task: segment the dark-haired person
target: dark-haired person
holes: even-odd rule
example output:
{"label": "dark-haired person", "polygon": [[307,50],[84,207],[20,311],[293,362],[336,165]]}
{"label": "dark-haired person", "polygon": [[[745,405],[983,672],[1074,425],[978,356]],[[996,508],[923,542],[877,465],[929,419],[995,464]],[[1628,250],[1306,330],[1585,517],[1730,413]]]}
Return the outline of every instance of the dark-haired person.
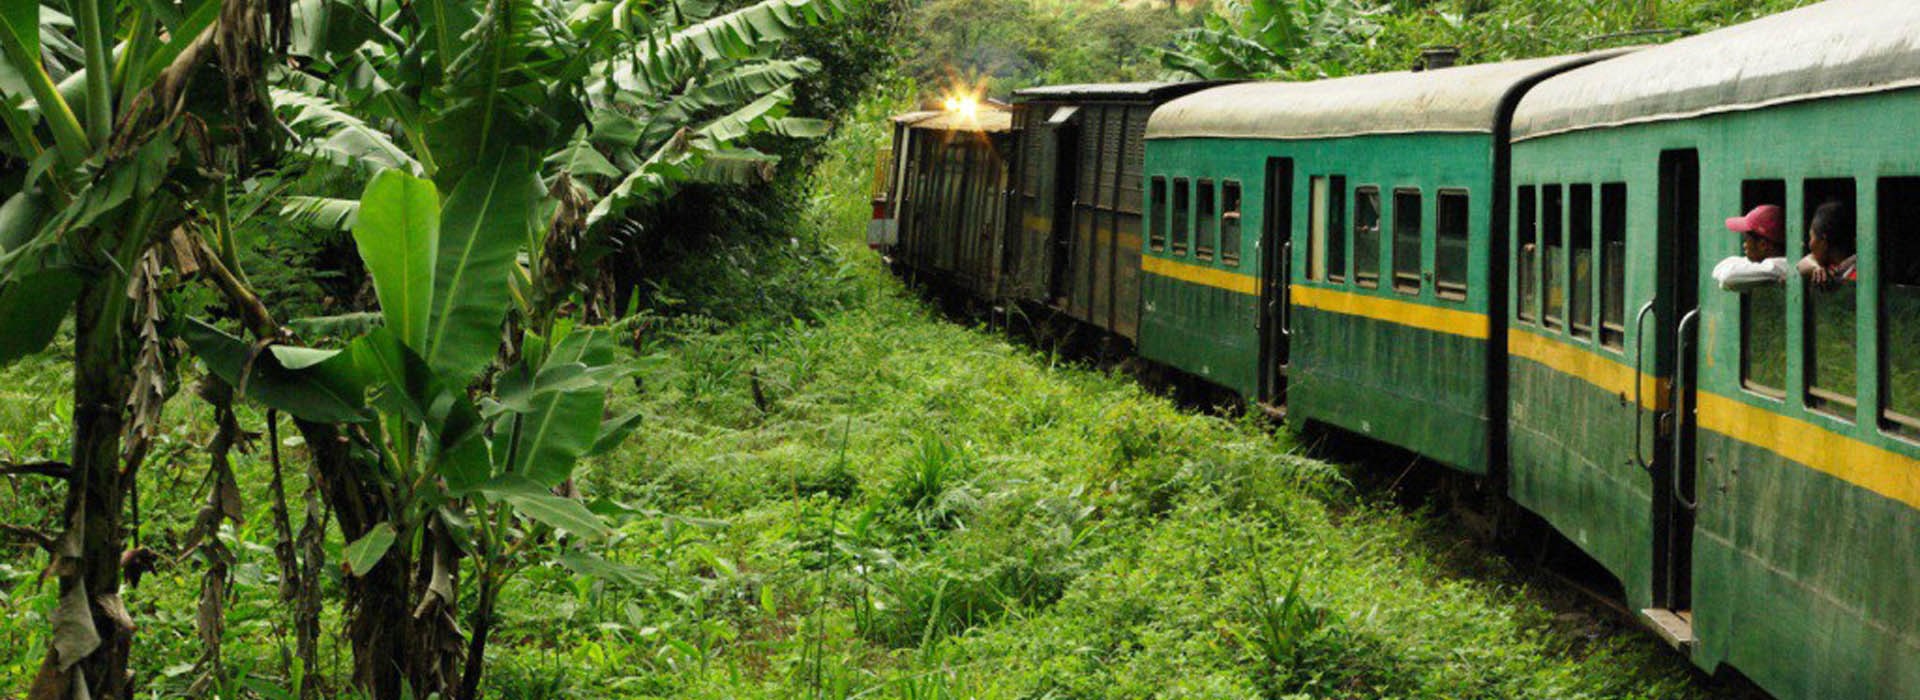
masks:
{"label": "dark-haired person", "polygon": [[1760,205],[1744,216],[1730,218],[1725,222],[1728,229],[1743,236],[1742,255],[1727,258],[1716,265],[1711,276],[1721,288],[1730,291],[1743,291],[1769,285],[1783,284],[1793,273],[1793,269],[1784,256],[1784,217],[1781,208],[1775,205]]}
{"label": "dark-haired person", "polygon": [[1822,285],[1857,281],[1856,256],[1856,232],[1851,212],[1843,203],[1830,201],[1822,204],[1816,210],[1809,228],[1808,255],[1797,264],[1798,272],[1813,283]]}

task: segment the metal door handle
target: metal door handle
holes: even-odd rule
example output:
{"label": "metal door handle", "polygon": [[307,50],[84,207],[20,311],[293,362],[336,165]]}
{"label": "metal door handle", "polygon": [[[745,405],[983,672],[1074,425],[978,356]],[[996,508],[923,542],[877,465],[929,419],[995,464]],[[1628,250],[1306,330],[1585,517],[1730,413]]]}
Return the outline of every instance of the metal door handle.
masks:
{"label": "metal door handle", "polygon": [[1643,457],[1643,433],[1641,428],[1645,412],[1642,398],[1643,368],[1644,320],[1654,313],[1655,301],[1649,300],[1637,311],[1635,325],[1635,344],[1633,388],[1634,452],[1635,462],[1644,470],[1651,470],[1651,458]]}
{"label": "metal door handle", "polygon": [[1697,510],[1698,500],[1690,501],[1683,495],[1681,474],[1684,465],[1688,464],[1684,452],[1687,447],[1685,427],[1689,418],[1687,400],[1688,391],[1683,388],[1687,375],[1690,353],[1687,340],[1687,328],[1697,322],[1701,311],[1696,308],[1684,315],[1676,328],[1676,345],[1677,353],[1675,375],[1671,385],[1674,421],[1673,442],[1673,458],[1671,464],[1673,495],[1676,502],[1689,511]]}
{"label": "metal door handle", "polygon": [[1289,281],[1293,247],[1290,240],[1282,244],[1280,253],[1281,263],[1279,270],[1275,271],[1279,293],[1275,295],[1275,303],[1279,304],[1281,336],[1291,338],[1291,328],[1290,290]]}

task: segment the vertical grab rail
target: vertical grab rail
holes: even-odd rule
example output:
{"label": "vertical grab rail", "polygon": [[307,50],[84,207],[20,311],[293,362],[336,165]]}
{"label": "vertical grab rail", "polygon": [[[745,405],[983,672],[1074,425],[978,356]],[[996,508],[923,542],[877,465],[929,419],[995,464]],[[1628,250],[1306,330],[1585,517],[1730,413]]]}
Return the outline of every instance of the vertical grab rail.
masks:
{"label": "vertical grab rail", "polygon": [[1687,339],[1687,328],[1698,320],[1700,312],[1697,308],[1686,313],[1676,327],[1676,347],[1678,351],[1675,374],[1671,387],[1674,423],[1673,458],[1671,464],[1673,495],[1676,502],[1690,512],[1698,509],[1698,499],[1688,500],[1682,490],[1682,466],[1687,463],[1684,452],[1688,446],[1683,429],[1691,409],[1686,398],[1690,392],[1681,386],[1687,381],[1690,354]]}
{"label": "vertical grab rail", "polygon": [[1652,470],[1651,458],[1644,458],[1642,420],[1644,415],[1642,391],[1643,381],[1643,370],[1644,320],[1654,312],[1654,300],[1649,300],[1636,312],[1635,331],[1635,344],[1633,390],[1634,443],[1633,447],[1634,459],[1643,470]]}
{"label": "vertical grab rail", "polygon": [[1281,260],[1279,269],[1275,271],[1277,292],[1274,296],[1273,302],[1279,306],[1280,332],[1283,337],[1290,338],[1292,333],[1291,325],[1290,292],[1290,275],[1293,245],[1290,240],[1282,244],[1280,256]]}

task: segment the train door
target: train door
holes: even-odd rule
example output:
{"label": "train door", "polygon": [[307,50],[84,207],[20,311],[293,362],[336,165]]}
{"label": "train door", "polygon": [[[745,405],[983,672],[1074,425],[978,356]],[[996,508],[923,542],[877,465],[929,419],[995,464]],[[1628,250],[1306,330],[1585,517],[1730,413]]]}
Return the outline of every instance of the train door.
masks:
{"label": "train door", "polygon": [[1700,357],[1698,296],[1699,288],[1700,178],[1698,151],[1689,149],[1661,153],[1658,211],[1659,257],[1656,294],[1652,304],[1660,323],[1654,346],[1659,347],[1656,373],[1671,377],[1667,410],[1653,422],[1656,454],[1652,460],[1654,543],[1654,609],[1644,612],[1669,642],[1685,650],[1693,643],[1691,620],[1691,576],[1695,459],[1694,387]]}
{"label": "train door", "polygon": [[1278,407],[1285,405],[1286,372],[1289,356],[1290,293],[1292,254],[1294,168],[1292,158],[1269,158],[1266,163],[1264,202],[1261,221],[1259,249],[1262,261],[1261,337],[1261,398],[1268,406]]}

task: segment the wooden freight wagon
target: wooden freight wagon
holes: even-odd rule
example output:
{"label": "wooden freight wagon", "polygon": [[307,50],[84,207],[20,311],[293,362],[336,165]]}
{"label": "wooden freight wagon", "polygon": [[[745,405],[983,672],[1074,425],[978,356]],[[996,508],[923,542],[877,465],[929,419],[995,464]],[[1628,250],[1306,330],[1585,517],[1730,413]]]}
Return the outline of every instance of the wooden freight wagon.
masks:
{"label": "wooden freight wagon", "polygon": [[1000,299],[1048,307],[1130,341],[1138,338],[1140,261],[1143,202],[1144,134],[1149,114],[1163,102],[1219,83],[1194,82],[1069,85],[1025,89],[1014,93],[1014,121],[1020,149],[1012,207],[1013,223],[1007,234]]}
{"label": "wooden freight wagon", "polygon": [[[1920,139],[1920,5],[1906,0],[1837,0],[1666,45],[1552,78],[1524,97],[1514,119],[1511,359],[1511,496],[1579,544],[1619,579],[1629,601],[1702,669],[1730,665],[1779,698],[1920,698]],[[1799,273],[1740,292],[1722,289],[1709,272],[1740,249],[1741,237],[1723,223],[1762,204],[1784,208],[1786,262],[1805,256],[1816,210],[1829,206],[1828,236],[1855,251],[1855,275],[1820,284]]]}
{"label": "wooden freight wagon", "polygon": [[889,195],[877,196],[875,215],[891,214],[893,225],[878,227],[877,241],[869,241],[895,264],[935,283],[952,285],[976,297],[991,298],[999,277],[1001,233],[1006,229],[1006,200],[1014,140],[1009,112],[985,103],[975,111],[918,112],[895,117],[894,176]]}

